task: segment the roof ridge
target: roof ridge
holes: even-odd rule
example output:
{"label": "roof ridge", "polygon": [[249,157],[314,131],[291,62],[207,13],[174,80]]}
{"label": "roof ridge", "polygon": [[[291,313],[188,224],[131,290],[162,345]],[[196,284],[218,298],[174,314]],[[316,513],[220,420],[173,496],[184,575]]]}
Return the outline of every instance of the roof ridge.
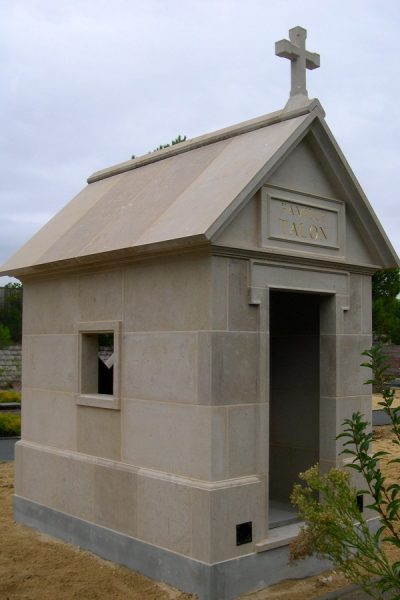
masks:
{"label": "roof ridge", "polygon": [[287,120],[313,112],[318,112],[322,118],[326,115],[318,99],[312,99],[306,106],[292,110],[280,110],[231,126],[206,134],[202,135],[186,141],[130,160],[104,169],[93,173],[87,180],[88,184],[122,173],[180,154],[214,143],[224,140]]}

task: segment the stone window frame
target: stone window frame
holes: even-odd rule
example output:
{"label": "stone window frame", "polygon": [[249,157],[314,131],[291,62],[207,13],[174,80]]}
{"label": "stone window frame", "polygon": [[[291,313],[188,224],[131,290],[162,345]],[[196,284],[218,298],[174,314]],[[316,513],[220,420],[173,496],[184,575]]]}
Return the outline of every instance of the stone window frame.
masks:
{"label": "stone window frame", "polygon": [[[120,366],[121,362],[120,358],[121,350],[121,321],[90,321],[88,322],[78,322],[76,325],[76,330],[78,337],[78,379],[78,388],[76,396],[76,405],[118,410],[120,409]],[[104,333],[113,333],[114,339],[114,354],[113,377],[113,395],[93,393],[82,393],[83,345],[83,336],[86,334],[102,334]]]}

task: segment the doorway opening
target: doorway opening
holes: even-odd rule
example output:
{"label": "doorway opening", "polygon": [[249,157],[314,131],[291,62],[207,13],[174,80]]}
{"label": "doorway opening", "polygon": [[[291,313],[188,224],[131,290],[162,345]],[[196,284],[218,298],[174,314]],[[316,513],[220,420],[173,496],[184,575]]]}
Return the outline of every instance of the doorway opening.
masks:
{"label": "doorway opening", "polygon": [[319,409],[320,387],[320,296],[316,294],[276,291],[270,291],[270,418],[269,441],[269,528],[284,526],[298,520],[296,513],[290,502],[290,496],[294,483],[298,482],[298,474],[319,461]]}

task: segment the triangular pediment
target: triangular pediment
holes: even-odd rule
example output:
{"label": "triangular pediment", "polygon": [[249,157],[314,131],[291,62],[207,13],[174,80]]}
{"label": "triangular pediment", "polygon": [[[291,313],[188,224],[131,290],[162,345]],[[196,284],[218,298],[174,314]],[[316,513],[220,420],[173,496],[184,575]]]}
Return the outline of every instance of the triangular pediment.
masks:
{"label": "triangular pediment", "polygon": [[258,188],[214,238],[215,243],[227,246],[311,256],[355,264],[385,268],[396,266],[397,258],[366,198],[325,124],[317,119],[303,138],[298,140],[271,172],[260,182]]}

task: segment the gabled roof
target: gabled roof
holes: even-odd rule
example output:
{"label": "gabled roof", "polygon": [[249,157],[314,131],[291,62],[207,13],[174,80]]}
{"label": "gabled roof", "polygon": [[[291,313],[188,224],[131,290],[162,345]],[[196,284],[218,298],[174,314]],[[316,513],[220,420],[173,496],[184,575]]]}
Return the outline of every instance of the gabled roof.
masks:
{"label": "gabled roof", "polygon": [[374,228],[371,234],[379,237],[383,266],[395,266],[397,258],[361,189],[324,122],[324,113],[318,101],[314,100],[301,109],[293,111],[280,111],[161,150],[93,174],[88,180],[89,185],[4,264],[0,274],[20,275],[98,262],[105,259],[129,257],[135,254],[210,243],[221,227],[287,154],[304,136],[315,122],[319,123],[318,133],[329,140],[331,152],[340,163],[366,213],[365,226]]}

